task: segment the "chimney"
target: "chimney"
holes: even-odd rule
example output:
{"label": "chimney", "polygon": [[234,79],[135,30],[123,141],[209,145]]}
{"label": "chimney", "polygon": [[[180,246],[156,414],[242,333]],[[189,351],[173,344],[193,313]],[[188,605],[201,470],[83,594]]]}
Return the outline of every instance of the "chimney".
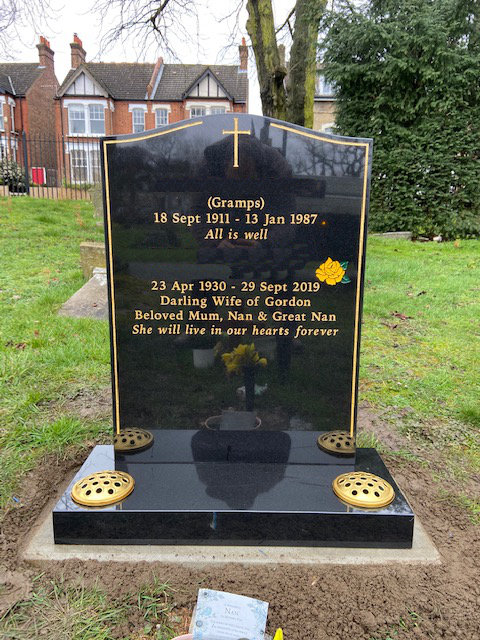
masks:
{"label": "chimney", "polygon": [[163,57],[159,57],[156,63],[149,82],[147,86],[147,100],[152,98],[159,74],[160,71],[163,65]]}
{"label": "chimney", "polygon": [[81,64],[85,62],[86,54],[85,50],[83,49],[82,42],[76,33],[74,32],[73,41],[70,45],[71,51],[71,68],[74,69],[78,68]]}
{"label": "chimney", "polygon": [[50,47],[50,43],[44,36],[40,36],[40,43],[36,45],[39,52],[39,66],[42,67],[48,68],[53,70],[54,66],[54,52]]}
{"label": "chimney", "polygon": [[244,36],[242,39],[242,43],[239,47],[240,67],[240,71],[245,72],[247,71],[248,67],[248,47],[246,46],[246,42]]}

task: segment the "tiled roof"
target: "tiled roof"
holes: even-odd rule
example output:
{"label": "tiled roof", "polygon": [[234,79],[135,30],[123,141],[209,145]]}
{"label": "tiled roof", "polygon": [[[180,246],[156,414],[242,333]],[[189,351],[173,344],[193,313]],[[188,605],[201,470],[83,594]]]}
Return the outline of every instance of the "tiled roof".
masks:
{"label": "tiled roof", "polygon": [[181,100],[185,92],[194,82],[198,78],[208,69],[210,69],[227,91],[233,98],[235,102],[245,102],[247,99],[247,90],[248,82],[247,73],[238,73],[238,67],[235,65],[200,65],[164,64],[163,72],[154,99],[161,100]]}
{"label": "tiled roof", "polygon": [[[155,64],[143,63],[84,63],[81,67],[87,69],[90,73],[107,91],[112,98],[117,99],[144,100],[148,83],[149,83]],[[59,90],[60,95],[68,87],[71,78],[77,69],[69,71]]]}
{"label": "tiled roof", "polygon": [[11,81],[8,75],[2,72],[0,72],[0,93],[9,92],[7,93],[13,94],[14,92],[12,86]]}
{"label": "tiled roof", "polygon": [[24,96],[33,83],[43,72],[43,68],[39,67],[38,63],[0,63],[0,73],[10,77],[16,96]]}
{"label": "tiled roof", "polygon": [[[153,99],[158,100],[182,100],[184,92],[209,68],[232,97],[235,102],[245,102],[247,98],[247,91],[248,81],[246,73],[238,73],[238,67],[225,65],[198,65],[164,64],[162,75]],[[147,87],[154,69],[154,64],[140,63],[83,63],[82,67],[87,69],[90,73],[107,91],[112,98],[122,100],[144,100],[146,95]],[[66,90],[77,69],[69,71],[59,90],[60,95]]]}

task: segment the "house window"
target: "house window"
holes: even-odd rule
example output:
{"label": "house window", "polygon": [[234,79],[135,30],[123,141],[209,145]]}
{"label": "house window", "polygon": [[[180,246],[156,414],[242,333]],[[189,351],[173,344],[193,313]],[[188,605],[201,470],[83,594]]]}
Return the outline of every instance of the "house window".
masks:
{"label": "house window", "polygon": [[156,127],[160,127],[160,126],[168,124],[168,110],[163,108],[161,109],[156,109],[155,113],[156,121],[155,123]]}
{"label": "house window", "polygon": [[90,132],[94,134],[105,134],[105,120],[104,109],[102,105],[96,104],[88,104],[89,114]]}
{"label": "house window", "polygon": [[74,184],[78,183],[97,184],[101,182],[101,172],[100,151],[97,145],[90,143],[81,144],[80,148],[72,148],[71,145],[69,151],[70,157],[70,176],[68,181]]}
{"label": "house window", "polygon": [[89,182],[96,184],[101,183],[101,175],[100,152],[96,149],[90,151],[90,173]]}
{"label": "house window", "polygon": [[85,110],[83,105],[71,105],[68,110],[69,118],[69,134],[86,134],[86,127]]}
{"label": "house window", "polygon": [[15,132],[15,112],[14,105],[10,105],[10,109],[11,125],[11,131],[12,133]]}
{"label": "house window", "polygon": [[0,127],[0,131],[5,131],[5,119],[7,116],[7,107],[6,103],[0,103],[0,112],[1,118]]}
{"label": "house window", "polygon": [[145,110],[138,108],[133,108],[132,111],[132,121],[133,125],[132,129],[134,133],[144,132],[145,128]]}
{"label": "house window", "polygon": [[194,106],[190,107],[190,118],[206,116],[206,108],[202,106]]}
{"label": "house window", "polygon": [[87,105],[79,104],[73,104],[68,106],[69,132],[70,135],[105,135],[105,118],[103,105],[99,104],[91,104]]}
{"label": "house window", "polygon": [[327,81],[323,75],[319,74],[316,79],[316,89],[315,93],[319,96],[334,96],[334,89],[332,84]]}
{"label": "house window", "polygon": [[226,107],[217,107],[213,106],[215,107],[211,107],[210,112],[212,115],[221,114],[225,114],[226,110]]}
{"label": "house window", "polygon": [[87,151],[80,149],[74,149],[70,151],[71,167],[71,175],[73,183],[83,183],[88,181]]}

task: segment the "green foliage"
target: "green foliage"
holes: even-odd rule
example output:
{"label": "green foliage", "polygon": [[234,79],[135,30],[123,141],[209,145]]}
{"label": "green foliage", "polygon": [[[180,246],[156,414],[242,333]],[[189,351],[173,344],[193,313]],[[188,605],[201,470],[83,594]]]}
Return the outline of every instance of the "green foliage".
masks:
{"label": "green foliage", "polygon": [[358,9],[346,3],[331,17],[325,47],[325,75],[337,85],[337,128],[341,134],[374,138],[370,231],[410,230],[416,235],[434,236],[441,233],[444,238],[469,237],[480,233],[480,161],[480,49],[476,35],[479,27],[473,3],[463,0],[373,0]]}
{"label": "green foliage", "polygon": [[8,158],[2,158],[0,161],[0,183],[8,186],[11,192],[12,191],[24,192],[26,188],[26,183],[24,169],[13,160]]}

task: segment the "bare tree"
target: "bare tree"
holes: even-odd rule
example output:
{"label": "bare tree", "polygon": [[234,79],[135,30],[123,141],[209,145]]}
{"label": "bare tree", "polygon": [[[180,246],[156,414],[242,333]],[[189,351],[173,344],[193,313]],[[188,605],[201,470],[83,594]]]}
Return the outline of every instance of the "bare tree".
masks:
{"label": "bare tree", "polygon": [[[238,15],[244,5],[249,13],[246,27],[254,53],[259,82],[263,114],[307,126],[313,126],[313,105],[315,85],[317,46],[320,22],[328,0],[292,0],[293,5],[283,22],[276,28],[272,0],[236,0],[230,4],[230,13],[222,19]],[[154,35],[157,42],[176,59],[181,58],[172,45],[171,33],[184,42],[192,42],[193,38],[185,19],[198,18],[199,2],[191,0],[99,0],[96,7],[100,14],[104,25],[110,24],[103,41],[103,49],[118,40],[134,39],[138,47],[145,50]],[[287,66],[282,43],[285,39],[291,44],[290,59]],[[112,16],[119,17],[112,26]]]}
{"label": "bare tree", "polygon": [[152,41],[152,34],[158,44],[175,59],[180,59],[178,53],[172,46],[172,38],[168,36],[174,29],[177,39],[186,43],[192,41],[192,35],[187,26],[189,18],[198,19],[197,7],[194,0],[100,0],[95,7],[100,15],[102,24],[106,29],[101,44],[102,51],[117,41],[134,41],[137,49],[142,50],[148,49]]}
{"label": "bare tree", "polygon": [[15,47],[15,42],[24,42],[24,26],[31,26],[38,34],[42,30],[48,27],[49,20],[52,20],[52,10],[50,0],[2,0],[0,3],[0,56],[11,60],[16,52]]}

